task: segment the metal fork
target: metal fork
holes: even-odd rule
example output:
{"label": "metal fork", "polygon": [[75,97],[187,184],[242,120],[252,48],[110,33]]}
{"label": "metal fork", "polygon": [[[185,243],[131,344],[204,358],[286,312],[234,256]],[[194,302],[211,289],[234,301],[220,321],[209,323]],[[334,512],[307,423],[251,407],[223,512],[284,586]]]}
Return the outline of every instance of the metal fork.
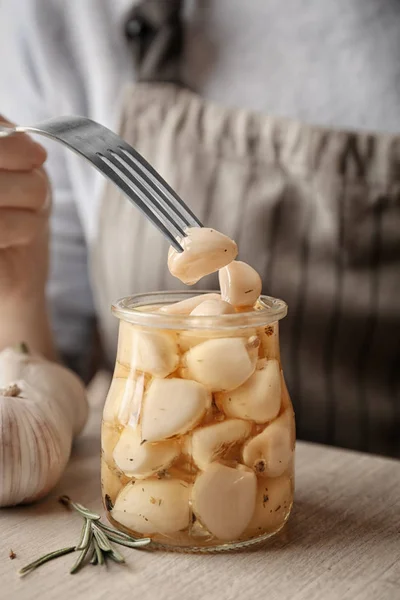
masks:
{"label": "metal fork", "polygon": [[27,132],[42,135],[60,142],[87,160],[125,194],[131,202],[141,210],[180,253],[183,249],[177,239],[185,237],[187,227],[203,226],[199,220],[177,194],[145,159],[137,151],[109,129],[87,118],[76,116],[69,116],[50,119],[34,126],[11,126],[0,125],[0,138],[22,132]]}

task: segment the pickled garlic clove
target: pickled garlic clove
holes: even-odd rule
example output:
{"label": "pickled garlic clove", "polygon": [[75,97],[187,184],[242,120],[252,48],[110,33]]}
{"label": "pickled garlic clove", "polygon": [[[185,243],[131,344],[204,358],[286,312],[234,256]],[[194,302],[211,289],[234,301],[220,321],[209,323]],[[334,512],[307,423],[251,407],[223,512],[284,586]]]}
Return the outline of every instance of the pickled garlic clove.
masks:
{"label": "pickled garlic clove", "polygon": [[225,458],[225,454],[233,447],[241,443],[250,435],[252,426],[251,423],[238,419],[229,419],[229,420],[199,428],[192,433],[190,441],[186,442],[186,447],[191,451],[193,460],[199,468],[204,470],[209,464],[221,458]]}
{"label": "pickled garlic clove", "polygon": [[168,267],[172,275],[178,278],[184,283],[188,285],[192,285],[199,281],[202,277],[217,271],[234,260],[237,255],[238,250],[235,242],[228,237],[214,229],[195,227],[186,229],[187,236],[181,239],[180,242],[183,248],[183,252],[179,252],[172,247],[170,247],[168,255]]}
{"label": "pickled garlic clove", "polygon": [[183,370],[184,375],[201,383],[213,391],[233,390],[241,385],[251,376],[255,369],[259,342],[257,337],[247,339],[243,338],[223,338],[211,339],[194,347],[185,354],[184,361],[187,368],[187,373]]}
{"label": "pickled garlic clove", "polygon": [[174,460],[180,455],[180,444],[175,440],[162,441],[157,443],[143,442],[139,429],[132,427],[126,427],[122,432],[113,452],[113,457],[116,465],[125,475],[139,479],[143,479],[169,467]]}
{"label": "pickled garlic clove", "polygon": [[167,376],[176,370],[179,362],[178,349],[176,338],[173,333],[156,331],[148,331],[140,330],[131,324],[126,322],[120,321],[120,327],[117,358],[119,362],[129,366],[131,370],[141,371],[162,378]]}
{"label": "pickled garlic clove", "polygon": [[159,533],[164,534],[172,534],[187,528],[190,522],[190,512],[189,503],[191,486],[183,481],[175,479],[167,479],[163,480],[154,480],[138,481],[123,488],[117,498],[111,516],[116,521],[129,529],[141,534],[147,535]]}
{"label": "pickled garlic clove", "polygon": [[281,377],[282,399],[282,407],[287,415],[287,419],[290,419],[291,414],[292,427],[295,428],[294,417],[294,412],[290,397],[284,377],[283,372],[281,372]]}
{"label": "pickled garlic clove", "polygon": [[193,347],[202,343],[203,343],[212,337],[211,331],[206,330],[202,331],[190,330],[179,332],[178,337],[178,346],[181,352],[184,354],[190,350]]}
{"label": "pickled garlic clove", "polygon": [[246,329],[220,330],[213,331],[207,330],[192,330],[194,331],[187,330],[178,333],[178,345],[181,352],[184,353],[188,351],[195,346],[205,342],[209,339],[216,339],[232,337],[242,337],[248,339],[251,337],[257,337],[257,330],[254,328],[246,328]]}
{"label": "pickled garlic clove", "polygon": [[260,352],[260,356],[261,356],[267,359],[275,359],[280,361],[279,333],[279,328],[278,323],[274,323],[257,329],[257,334],[260,339],[261,343]]}
{"label": "pickled garlic clove", "polygon": [[236,307],[252,307],[260,296],[262,288],[262,282],[258,273],[249,265],[240,261],[233,261],[219,271],[219,280],[222,299]]}
{"label": "pickled garlic clove", "polygon": [[161,380],[157,379],[152,381],[146,393],[143,410],[142,425],[142,439],[149,441],[160,441],[176,435],[185,433],[199,423],[211,405],[211,393],[202,385],[195,381],[173,378]]}
{"label": "pickled garlic clove", "polygon": [[214,316],[227,314],[231,314],[236,313],[232,305],[219,299],[210,299],[206,300],[197,306],[190,314],[194,316]]}
{"label": "pickled garlic clove", "polygon": [[215,394],[215,400],[219,409],[229,417],[251,420],[257,423],[265,423],[274,419],[278,416],[281,404],[281,372],[279,363],[275,360],[258,360],[256,370],[246,382],[238,388],[229,392],[221,392]]}
{"label": "pickled garlic clove", "polygon": [[127,379],[132,378],[132,373],[136,372],[132,370],[129,365],[123,364],[116,360],[113,374],[113,378],[118,379],[116,378]]}
{"label": "pickled garlic clove", "polygon": [[238,538],[248,526],[254,512],[257,488],[257,480],[253,471],[244,468],[240,469],[233,468],[217,463],[212,463],[197,478],[193,486],[192,495],[192,506],[198,520],[218,539],[226,541],[232,541]]}
{"label": "pickled garlic clove", "polygon": [[182,301],[170,304],[165,305],[159,308],[159,312],[167,314],[176,315],[189,315],[194,309],[205,301],[210,300],[221,300],[221,295],[217,293],[209,293],[207,294],[202,294],[191,297]]}
{"label": "pickled garlic clove", "polygon": [[249,525],[245,533],[251,535],[261,535],[268,532],[273,532],[280,528],[284,523],[289,513],[293,500],[293,487],[290,477],[285,474],[279,477],[270,479],[260,479],[258,483],[255,510]]}
{"label": "pickled garlic clove", "polygon": [[282,374],[281,382],[282,388],[282,413],[281,417],[285,422],[290,432],[291,447],[294,455],[296,440],[296,431],[295,414],[293,408],[284,378],[283,373]]}
{"label": "pickled garlic clove", "polygon": [[293,433],[291,427],[291,420],[292,416],[286,410],[281,416],[271,423],[259,434],[247,442],[243,448],[243,457],[244,463],[258,474],[264,477],[277,477],[283,474],[290,464],[293,454]]}
{"label": "pickled garlic clove", "polygon": [[114,466],[113,453],[115,447],[118,441],[120,436],[120,432],[114,427],[107,423],[103,422],[101,429],[101,447],[102,455],[105,461],[112,467]]}
{"label": "pickled garlic clove", "polygon": [[101,469],[101,483],[103,492],[103,496],[108,495],[112,503],[114,504],[118,494],[121,489],[127,484],[129,480],[121,474],[110,468],[108,464],[103,461]]}
{"label": "pickled garlic clove", "polygon": [[114,377],[108,393],[103,412],[103,421],[117,425],[135,424],[137,420],[144,392],[145,378],[144,373],[137,373],[134,378],[122,378]]}

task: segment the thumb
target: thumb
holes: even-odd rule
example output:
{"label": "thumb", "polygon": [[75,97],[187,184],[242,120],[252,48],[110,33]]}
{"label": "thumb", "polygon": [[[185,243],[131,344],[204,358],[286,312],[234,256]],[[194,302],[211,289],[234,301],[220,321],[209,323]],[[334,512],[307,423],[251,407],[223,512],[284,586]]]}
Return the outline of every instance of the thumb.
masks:
{"label": "thumb", "polygon": [[[19,133],[6,137],[0,137],[0,170],[21,171],[29,171],[40,167],[45,161],[47,157],[47,153],[43,146],[37,143],[29,136],[25,134]],[[0,115],[0,125],[6,125],[13,126],[13,125]]]}

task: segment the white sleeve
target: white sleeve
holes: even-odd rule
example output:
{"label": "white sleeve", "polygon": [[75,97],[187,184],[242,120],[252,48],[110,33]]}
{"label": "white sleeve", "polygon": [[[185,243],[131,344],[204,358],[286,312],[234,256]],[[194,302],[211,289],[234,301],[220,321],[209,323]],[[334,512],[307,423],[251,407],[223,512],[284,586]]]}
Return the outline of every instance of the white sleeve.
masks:
{"label": "white sleeve", "polygon": [[[42,136],[38,141],[47,147],[48,153],[48,160],[45,165],[50,177],[52,189],[53,210],[51,220],[51,265],[48,291],[54,332],[57,346],[63,355],[70,357],[87,354],[87,347],[93,327],[94,311],[87,269],[87,249],[73,194],[63,148],[54,142],[48,142]],[[24,124],[33,124],[55,115],[46,98],[42,82],[46,75],[44,44],[36,27],[34,9],[35,2],[28,1],[0,0],[0,114],[17,123]],[[53,55],[48,60],[56,61],[58,57]]]}

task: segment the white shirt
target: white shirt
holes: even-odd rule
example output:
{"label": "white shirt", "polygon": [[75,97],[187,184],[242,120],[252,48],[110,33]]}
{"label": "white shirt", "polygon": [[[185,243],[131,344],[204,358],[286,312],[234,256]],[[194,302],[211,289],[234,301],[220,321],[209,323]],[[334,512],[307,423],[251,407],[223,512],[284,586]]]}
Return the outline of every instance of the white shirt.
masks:
{"label": "white shirt", "polygon": [[[214,0],[210,2],[187,0],[185,13],[188,36],[185,53],[185,70],[188,81],[205,97],[225,105],[235,105],[329,126],[397,132],[400,128],[400,35],[400,8],[397,0],[293,0]],[[32,124],[53,116],[71,114],[85,115],[113,129],[118,130],[121,93],[126,83],[134,81],[135,75],[130,50],[124,36],[125,18],[134,1],[125,0],[0,0],[0,113],[17,123]],[[56,336],[61,350],[70,353],[81,351],[87,342],[88,327],[94,312],[87,269],[87,250],[95,236],[103,179],[90,165],[57,144],[40,139],[49,150],[48,171],[52,180],[54,208],[52,219],[52,266],[49,287]]]}

